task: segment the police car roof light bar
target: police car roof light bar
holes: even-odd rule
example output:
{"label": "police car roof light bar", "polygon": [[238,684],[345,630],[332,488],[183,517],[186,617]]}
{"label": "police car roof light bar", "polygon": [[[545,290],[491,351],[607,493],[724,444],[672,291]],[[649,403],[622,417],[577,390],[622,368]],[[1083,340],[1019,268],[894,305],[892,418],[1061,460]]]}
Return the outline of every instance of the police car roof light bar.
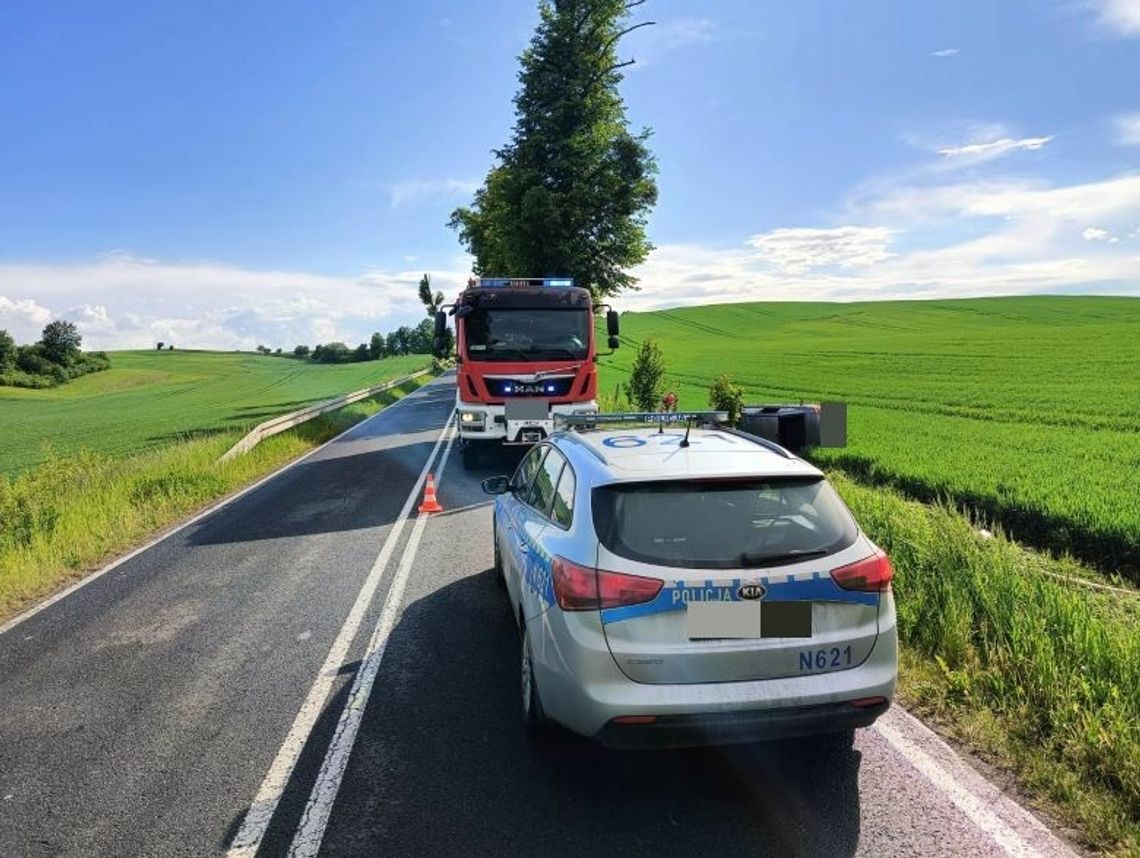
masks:
{"label": "police car roof light bar", "polygon": [[704,412],[623,412],[601,413],[558,414],[552,415],[555,421],[570,427],[594,427],[608,424],[655,423],[659,424],[704,423],[723,424],[728,422],[728,413],[723,411],[708,411]]}
{"label": "police car roof light bar", "polygon": [[476,285],[481,288],[539,287],[557,288],[574,287],[574,278],[564,277],[549,277],[545,278],[523,277],[519,278],[505,277],[486,277],[478,279]]}

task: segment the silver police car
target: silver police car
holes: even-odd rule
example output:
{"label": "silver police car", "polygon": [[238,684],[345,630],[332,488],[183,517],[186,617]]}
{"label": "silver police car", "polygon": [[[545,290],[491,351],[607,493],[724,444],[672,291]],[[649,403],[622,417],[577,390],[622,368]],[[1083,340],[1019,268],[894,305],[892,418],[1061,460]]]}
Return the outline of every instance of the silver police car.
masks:
{"label": "silver police car", "polygon": [[495,495],[493,526],[495,565],[522,635],[520,674],[523,718],[536,731],[551,721],[615,748],[727,743],[819,733],[850,735],[853,728],[869,725],[890,706],[897,678],[897,635],[889,559],[862,531],[819,469],[774,444],[727,428],[680,430],[660,428],[600,428],[560,431],[530,450],[512,476],[485,479],[484,490]]}

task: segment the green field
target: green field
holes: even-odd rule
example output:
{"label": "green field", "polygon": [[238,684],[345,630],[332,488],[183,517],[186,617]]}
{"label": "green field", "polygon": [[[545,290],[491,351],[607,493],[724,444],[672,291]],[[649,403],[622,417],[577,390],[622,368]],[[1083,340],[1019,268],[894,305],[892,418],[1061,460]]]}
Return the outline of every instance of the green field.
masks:
{"label": "green field", "polygon": [[67,454],[85,447],[117,458],[161,446],[172,441],[244,429],[280,413],[295,410],[315,402],[405,375],[431,362],[425,354],[340,365],[322,365],[249,353],[125,351],[110,353],[112,369],[82,378],[56,389],[34,390],[0,387],[0,475],[14,475],[45,460],[45,441],[58,453]]}
{"label": "green field", "polygon": [[623,348],[602,362],[601,394],[612,397],[616,384],[626,378],[640,339],[656,337],[667,359],[669,384],[679,395],[681,409],[706,409],[708,381],[726,369],[745,390],[747,402],[844,400],[849,403],[849,446],[843,451],[820,451],[817,458],[869,482],[891,484],[921,499],[947,497],[1005,525],[1016,537],[1057,550],[1069,550],[1112,571],[1140,571],[1140,298],[1042,296],[948,301],[852,303],[752,303],[622,315]]}

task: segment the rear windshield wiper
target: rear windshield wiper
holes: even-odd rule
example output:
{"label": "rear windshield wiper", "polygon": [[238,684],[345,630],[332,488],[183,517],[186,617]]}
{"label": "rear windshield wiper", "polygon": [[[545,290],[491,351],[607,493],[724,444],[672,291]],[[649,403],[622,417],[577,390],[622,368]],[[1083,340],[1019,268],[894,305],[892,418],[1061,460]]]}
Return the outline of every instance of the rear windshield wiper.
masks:
{"label": "rear windshield wiper", "polygon": [[775,554],[741,553],[740,558],[741,566],[747,568],[770,565],[779,565],[828,554],[826,549],[801,549]]}

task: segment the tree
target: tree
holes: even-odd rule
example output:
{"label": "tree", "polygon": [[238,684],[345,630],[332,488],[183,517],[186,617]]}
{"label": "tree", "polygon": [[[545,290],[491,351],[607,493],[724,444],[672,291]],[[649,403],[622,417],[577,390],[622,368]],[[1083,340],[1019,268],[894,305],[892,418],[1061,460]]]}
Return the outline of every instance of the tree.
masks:
{"label": "tree", "polygon": [[321,362],[323,357],[324,350],[324,346],[321,344],[317,344],[312,351],[312,358],[314,361]]}
{"label": "tree", "polygon": [[173,343],[169,343],[166,349],[172,351],[176,348],[175,347]]}
{"label": "tree", "polygon": [[369,349],[370,359],[377,360],[385,357],[385,340],[382,334],[375,332],[371,336]]}
{"label": "tree", "polygon": [[385,345],[386,353],[393,356],[402,354],[399,335],[395,330],[386,335]]}
{"label": "tree", "polygon": [[424,305],[428,316],[433,318],[444,302],[444,296],[441,291],[437,291],[433,294],[431,287],[430,274],[425,273],[419,283],[418,290],[419,298]]}
{"label": "tree", "polygon": [[44,356],[52,362],[62,366],[70,364],[79,354],[82,339],[74,323],[63,320],[55,320],[48,323],[43,330],[41,342],[43,346]]}
{"label": "tree", "polygon": [[17,355],[17,348],[14,340],[7,330],[0,329],[0,371],[11,369],[15,363]]}
{"label": "tree", "polygon": [[271,350],[266,346],[262,344],[258,344],[256,347],[256,351],[261,354],[266,355],[270,354]]}
{"label": "tree", "polygon": [[274,351],[275,356],[276,355],[281,355],[282,353],[282,349],[281,347],[277,347]]}
{"label": "tree", "polygon": [[370,354],[369,345],[365,343],[360,343],[352,353],[352,360],[358,362],[368,361],[370,358]]}
{"label": "tree", "polygon": [[418,354],[430,354],[432,350],[432,346],[434,337],[434,322],[430,317],[421,321],[411,332],[409,339],[409,351]]}
{"label": "tree", "polygon": [[709,403],[715,410],[727,412],[729,424],[733,426],[738,425],[744,405],[744,390],[739,386],[732,382],[731,377],[728,373],[723,373],[712,382],[709,388]]}
{"label": "tree", "polygon": [[306,345],[298,345],[294,348],[293,353],[296,358],[303,359],[309,356],[310,352],[310,348]]}
{"label": "tree", "polygon": [[632,367],[629,381],[626,387],[632,403],[641,411],[655,411],[658,407],[664,382],[665,362],[660,349],[655,340],[647,339],[641,343]]}
{"label": "tree", "polygon": [[337,363],[348,362],[352,356],[348,346],[341,342],[334,342],[324,345],[318,360],[322,363]]}
{"label": "tree", "polygon": [[159,341],[156,346],[156,350],[164,350],[165,344],[163,341]]}
{"label": "tree", "polygon": [[496,160],[470,206],[454,209],[449,224],[475,259],[475,273],[540,276],[569,275],[600,299],[637,286],[627,269],[644,261],[652,247],[645,234],[646,216],[656,201],[656,160],[647,147],[649,129],[631,135],[618,88],[623,76],[620,70],[634,61],[618,61],[617,46],[622,36],[652,22],[627,26],[629,10],[645,0],[541,0],[539,28],[521,57],[520,88],[515,97],[515,124],[509,143],[495,152]]}

